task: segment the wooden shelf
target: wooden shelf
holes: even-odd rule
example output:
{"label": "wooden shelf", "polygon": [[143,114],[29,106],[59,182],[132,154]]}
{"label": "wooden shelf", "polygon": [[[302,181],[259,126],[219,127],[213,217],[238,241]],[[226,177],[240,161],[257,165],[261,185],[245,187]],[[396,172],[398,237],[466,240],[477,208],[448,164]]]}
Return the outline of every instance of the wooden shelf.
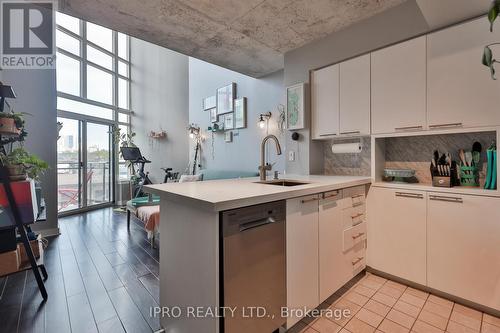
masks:
{"label": "wooden shelf", "polygon": [[405,190],[410,190],[432,192],[437,192],[441,193],[471,195],[479,196],[496,197],[500,197],[500,190],[489,190],[481,188],[473,187],[464,187],[458,186],[449,188],[435,187],[427,184],[413,183],[403,183],[381,182],[373,182],[371,186],[380,187],[391,188]]}

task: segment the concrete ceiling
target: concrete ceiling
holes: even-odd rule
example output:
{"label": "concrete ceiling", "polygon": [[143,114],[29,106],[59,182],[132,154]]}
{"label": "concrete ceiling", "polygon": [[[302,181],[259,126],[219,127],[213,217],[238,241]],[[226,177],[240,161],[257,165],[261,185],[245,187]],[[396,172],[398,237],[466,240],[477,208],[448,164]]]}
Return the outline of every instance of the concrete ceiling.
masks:
{"label": "concrete ceiling", "polygon": [[63,12],[113,29],[199,59],[255,77],[263,76],[283,68],[283,55],[288,51],[295,49],[404,2],[407,0],[217,0],[146,0],[142,1],[130,0],[61,0],[58,8]]}

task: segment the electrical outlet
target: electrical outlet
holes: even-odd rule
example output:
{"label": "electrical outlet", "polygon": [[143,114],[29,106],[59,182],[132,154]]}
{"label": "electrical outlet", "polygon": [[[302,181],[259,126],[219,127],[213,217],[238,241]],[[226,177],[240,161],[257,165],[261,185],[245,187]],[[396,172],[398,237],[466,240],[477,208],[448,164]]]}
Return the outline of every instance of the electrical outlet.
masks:
{"label": "electrical outlet", "polygon": [[291,161],[295,161],[295,151],[289,151],[288,156],[288,160]]}

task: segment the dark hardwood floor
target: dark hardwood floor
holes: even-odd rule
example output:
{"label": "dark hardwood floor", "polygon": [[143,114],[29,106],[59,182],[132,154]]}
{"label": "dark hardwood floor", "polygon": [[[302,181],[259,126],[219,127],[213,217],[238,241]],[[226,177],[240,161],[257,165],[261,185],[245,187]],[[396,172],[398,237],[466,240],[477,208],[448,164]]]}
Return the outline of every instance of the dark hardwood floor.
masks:
{"label": "dark hardwood floor", "polygon": [[45,332],[49,333],[58,332],[151,332],[160,329],[159,319],[150,317],[150,307],[157,306],[159,301],[159,249],[151,249],[141,222],[134,220],[128,233],[125,214],[115,212],[109,208],[69,217],[59,219],[61,236],[49,238],[49,245],[45,253],[45,263],[49,276],[45,283],[49,296],[47,301],[43,302],[31,270],[0,279],[0,332],[28,332],[32,333]]}

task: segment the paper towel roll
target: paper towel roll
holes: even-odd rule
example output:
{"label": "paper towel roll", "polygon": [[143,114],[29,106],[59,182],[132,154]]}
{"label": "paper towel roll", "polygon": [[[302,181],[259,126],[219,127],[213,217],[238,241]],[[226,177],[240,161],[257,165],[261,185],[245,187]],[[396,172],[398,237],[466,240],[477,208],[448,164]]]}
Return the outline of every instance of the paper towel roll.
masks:
{"label": "paper towel roll", "polygon": [[359,153],[362,151],[362,147],[360,142],[355,142],[357,143],[351,143],[333,144],[331,149],[334,154],[351,153]]}

